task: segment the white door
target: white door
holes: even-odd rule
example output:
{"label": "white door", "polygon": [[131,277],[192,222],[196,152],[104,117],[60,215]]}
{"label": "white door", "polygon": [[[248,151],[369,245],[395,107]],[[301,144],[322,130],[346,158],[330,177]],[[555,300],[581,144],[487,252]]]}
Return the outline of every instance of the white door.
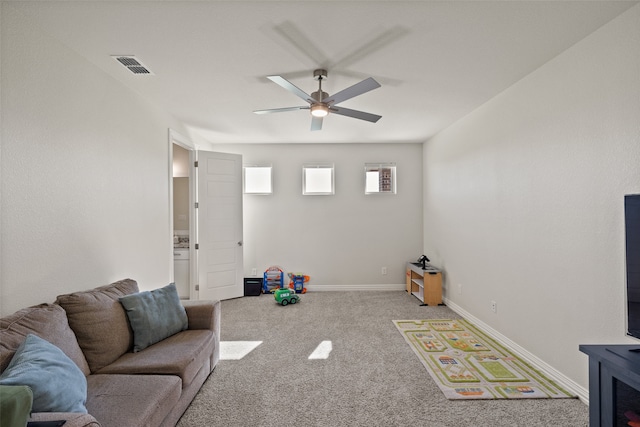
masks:
{"label": "white door", "polygon": [[204,300],[237,298],[244,294],[243,284],[242,209],[242,155],[197,151],[198,164],[197,171],[198,178],[197,241],[198,248],[197,252],[199,299]]}

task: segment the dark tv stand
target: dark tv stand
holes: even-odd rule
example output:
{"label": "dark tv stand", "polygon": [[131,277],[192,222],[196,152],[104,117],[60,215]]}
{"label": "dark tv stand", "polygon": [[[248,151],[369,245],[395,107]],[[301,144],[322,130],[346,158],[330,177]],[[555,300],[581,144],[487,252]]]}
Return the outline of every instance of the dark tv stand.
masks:
{"label": "dark tv stand", "polygon": [[636,345],[580,345],[579,350],[589,356],[589,410],[590,426],[612,427],[618,425],[616,417],[617,390],[616,383],[620,381],[640,393],[640,348]]}

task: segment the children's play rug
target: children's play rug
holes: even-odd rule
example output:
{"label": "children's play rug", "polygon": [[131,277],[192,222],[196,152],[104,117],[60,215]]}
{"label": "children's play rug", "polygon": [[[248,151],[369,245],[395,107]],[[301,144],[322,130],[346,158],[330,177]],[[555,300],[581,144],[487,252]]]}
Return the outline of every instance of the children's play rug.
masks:
{"label": "children's play rug", "polygon": [[489,399],[532,398],[568,398],[576,396],[564,390],[547,377],[513,354],[473,325],[463,319],[449,320],[393,320],[394,323],[434,380],[448,399]]}

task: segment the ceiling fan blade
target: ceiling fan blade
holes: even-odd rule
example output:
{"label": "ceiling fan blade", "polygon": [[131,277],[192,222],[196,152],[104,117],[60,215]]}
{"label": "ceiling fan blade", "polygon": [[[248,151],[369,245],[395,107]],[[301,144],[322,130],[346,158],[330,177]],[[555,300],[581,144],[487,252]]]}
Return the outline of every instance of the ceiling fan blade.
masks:
{"label": "ceiling fan blade", "polygon": [[273,109],[259,110],[252,111],[256,114],[265,114],[283,112],[301,110],[311,108],[308,106],[301,106],[297,107],[289,107]]}
{"label": "ceiling fan blade", "polygon": [[286,107],[284,108],[272,108],[268,110],[255,110],[254,113],[259,114],[283,113],[286,111],[309,110],[309,107]]}
{"label": "ceiling fan blade", "polygon": [[331,112],[336,114],[358,119],[376,123],[382,116],[342,107],[331,107],[330,110]]}
{"label": "ceiling fan blade", "polygon": [[329,68],[342,69],[346,68],[360,60],[371,55],[377,51],[382,49],[396,40],[409,34],[409,29],[399,26],[395,26],[384,31],[373,38],[360,45],[340,59],[329,65]]}
{"label": "ceiling fan blade", "polygon": [[[332,75],[338,75],[350,78],[356,80],[361,80],[371,76],[369,73],[358,72],[342,69],[343,70],[331,70]],[[402,80],[389,77],[378,74],[373,77],[383,86],[391,86],[395,87],[400,86],[403,82]],[[287,77],[291,78],[295,76],[290,73],[287,73]]]}
{"label": "ceiling fan blade", "polygon": [[318,131],[322,129],[323,119],[322,117],[317,117],[313,116],[312,118],[311,125],[311,131]]}
{"label": "ceiling fan blade", "polygon": [[332,105],[334,105],[380,87],[381,86],[376,80],[370,77],[343,90],[333,95],[328,98],[323,100],[323,102]]}
{"label": "ceiling fan blade", "polygon": [[312,97],[287,80],[280,76],[268,76],[267,78],[299,97],[310,104],[314,101]]}
{"label": "ceiling fan blade", "polygon": [[309,65],[324,67],[325,68],[329,65],[328,60],[326,55],[311,38],[307,37],[301,29],[294,23],[290,21],[286,21],[274,27],[275,32],[277,33],[300,53],[310,60]]}

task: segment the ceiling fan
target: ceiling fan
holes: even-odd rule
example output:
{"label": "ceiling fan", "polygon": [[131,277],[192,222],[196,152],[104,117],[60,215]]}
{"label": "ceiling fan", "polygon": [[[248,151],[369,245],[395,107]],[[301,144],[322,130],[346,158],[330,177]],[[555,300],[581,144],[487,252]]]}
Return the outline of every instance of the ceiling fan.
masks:
{"label": "ceiling fan", "polygon": [[318,90],[310,95],[300,89],[287,80],[280,76],[268,76],[267,78],[307,102],[309,106],[302,106],[253,111],[257,114],[262,114],[291,111],[309,109],[312,115],[311,128],[312,131],[321,130],[324,116],[325,118],[330,112],[341,115],[376,123],[382,116],[337,106],[336,105],[344,101],[368,92],[381,86],[376,80],[370,77],[343,90],[331,96],[327,93],[322,91],[322,81],[327,79],[327,71],[323,69],[318,69],[313,72],[314,77],[318,82]]}

